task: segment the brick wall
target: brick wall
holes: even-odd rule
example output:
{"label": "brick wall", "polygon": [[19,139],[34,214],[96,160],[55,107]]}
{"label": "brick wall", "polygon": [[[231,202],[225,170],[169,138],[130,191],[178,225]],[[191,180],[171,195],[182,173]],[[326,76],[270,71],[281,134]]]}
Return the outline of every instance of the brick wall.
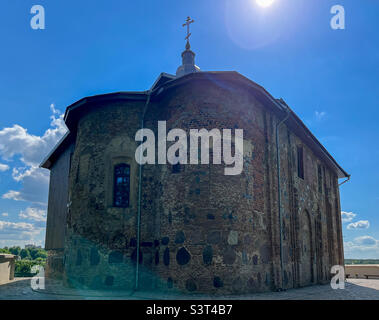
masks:
{"label": "brick wall", "polygon": [[[326,281],[330,278],[330,266],[343,262],[343,254],[337,176],[284,124],[280,129],[281,185],[284,224],[283,249],[284,273],[280,269],[280,253],[275,132],[276,123],[280,120],[269,108],[261,104],[252,91],[231,82],[218,83],[203,80],[196,81],[168,90],[150,102],[145,117],[145,127],[157,132],[157,120],[167,120],[167,131],[173,128],[189,129],[238,128],[244,130],[244,170],[239,176],[224,176],[224,165],[181,165],[179,172],[174,172],[171,165],[144,165],[142,170],[140,284],[142,288],[173,290],[188,292],[205,292],[215,294],[255,292],[273,290],[283,285],[288,288]],[[69,196],[72,202],[68,215],[64,262],[66,279],[69,284],[110,288],[133,288],[135,283],[136,251],[136,227],[138,203],[138,166],[133,158],[137,144],[133,141],[139,126],[145,102],[120,101],[94,106],[79,122],[75,149],[70,170]],[[112,166],[121,161],[131,164],[131,200],[129,209],[112,208]],[[297,146],[302,146],[304,151],[304,180],[297,176]]]}

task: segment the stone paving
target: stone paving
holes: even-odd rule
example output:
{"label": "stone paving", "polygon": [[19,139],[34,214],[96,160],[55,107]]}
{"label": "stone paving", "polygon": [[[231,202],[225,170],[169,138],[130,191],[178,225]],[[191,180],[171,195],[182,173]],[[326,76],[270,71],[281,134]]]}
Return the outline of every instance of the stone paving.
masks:
{"label": "stone paving", "polygon": [[46,290],[32,290],[30,284],[31,278],[17,278],[6,284],[0,285],[0,300],[104,300],[144,300],[157,299],[164,300],[168,299],[211,300],[215,299],[238,300],[379,300],[379,279],[347,279],[345,289],[334,290],[328,285],[318,285],[302,288],[289,290],[282,292],[271,292],[247,295],[233,296],[217,296],[195,295],[160,294],[156,293],[124,291],[102,291],[71,289],[64,287],[58,282],[46,281]]}

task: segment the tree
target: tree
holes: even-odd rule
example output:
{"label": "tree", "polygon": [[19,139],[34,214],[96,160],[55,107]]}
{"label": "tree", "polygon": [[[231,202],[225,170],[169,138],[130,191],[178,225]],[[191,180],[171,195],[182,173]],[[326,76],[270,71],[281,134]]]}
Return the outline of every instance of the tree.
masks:
{"label": "tree", "polygon": [[38,249],[38,251],[36,255],[36,259],[40,258],[45,259],[47,258],[47,254],[46,250],[42,249]]}
{"label": "tree", "polygon": [[36,261],[24,260],[20,260],[16,261],[15,266],[15,273],[17,277],[27,277],[31,276],[31,268],[35,265],[40,265],[44,267],[46,262],[40,258],[39,257]]}
{"label": "tree", "polygon": [[29,259],[30,257],[29,251],[26,249],[21,249],[20,254],[18,255],[20,255],[22,259]]}
{"label": "tree", "polygon": [[35,260],[37,258],[38,250],[39,249],[33,248],[28,248],[29,254],[32,260]]}
{"label": "tree", "polygon": [[12,247],[7,250],[9,250],[11,254],[16,255],[20,255],[21,248],[18,246],[16,247]]}

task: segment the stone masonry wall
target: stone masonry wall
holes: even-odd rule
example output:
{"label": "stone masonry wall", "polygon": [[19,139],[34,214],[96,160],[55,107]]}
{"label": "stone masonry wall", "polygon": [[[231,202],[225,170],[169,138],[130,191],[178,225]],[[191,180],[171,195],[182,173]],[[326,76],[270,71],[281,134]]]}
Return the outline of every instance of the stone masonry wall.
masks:
{"label": "stone masonry wall", "polygon": [[[140,125],[140,116],[145,102],[116,102],[106,106],[91,106],[92,111],[79,121],[76,146],[72,159],[70,174],[70,184],[69,197],[72,204],[67,217],[68,229],[66,239],[65,262],[66,278],[69,283],[88,287],[133,288],[136,253],[136,227],[138,167],[134,159],[134,153],[137,146],[134,140],[134,136]],[[131,169],[131,179],[130,208],[116,208],[112,206],[113,182],[113,165],[122,162],[130,163]]]}
{"label": "stone masonry wall", "polygon": [[[207,81],[194,81],[177,88],[173,88],[149,104],[145,118],[145,126],[156,132],[159,120],[167,120],[167,132],[172,128],[190,129],[239,128],[244,130],[244,167],[240,176],[224,176],[224,165],[183,165],[174,169],[172,165],[144,165],[142,170],[140,279],[140,287],[151,290],[158,289],[218,294],[233,293],[246,293],[273,290],[283,285],[287,288],[327,281],[330,277],[330,266],[343,262],[343,254],[337,177],[306,145],[283,124],[280,130],[281,181],[284,228],[283,246],[285,271],[281,274],[280,267],[279,225],[276,168],[275,124],[281,120],[258,101],[252,92],[231,82],[218,84]],[[133,138],[140,127],[140,119],[146,102],[122,101],[102,106],[91,106],[91,110],[79,121],[76,145],[71,164],[69,197],[71,202],[67,219],[67,230],[64,260],[66,281],[70,284],[91,287],[120,288],[131,289],[135,285],[137,212],[138,206],[138,166],[133,158],[137,145]],[[112,208],[113,166],[121,161],[131,165],[131,200],[129,209]],[[298,178],[296,148],[301,145],[304,149],[304,179]]]}

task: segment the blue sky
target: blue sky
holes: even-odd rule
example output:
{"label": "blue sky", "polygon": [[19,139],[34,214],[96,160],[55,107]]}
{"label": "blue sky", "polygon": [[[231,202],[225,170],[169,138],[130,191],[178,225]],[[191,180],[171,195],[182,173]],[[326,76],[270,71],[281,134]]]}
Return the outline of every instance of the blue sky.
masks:
{"label": "blue sky", "polygon": [[[375,0],[275,0],[272,6],[265,8],[257,6],[255,0],[202,0],[180,1],[176,0],[146,1],[115,0],[79,1],[14,1],[6,0],[2,5],[2,15],[0,19],[0,105],[1,109],[0,126],[0,246],[34,242],[43,245],[49,172],[37,168],[39,162],[65,131],[59,111],[63,112],[66,106],[85,96],[116,91],[147,90],[161,72],[174,73],[181,62],[180,55],[184,48],[185,29],[181,26],[188,14],[197,21],[192,26],[191,46],[196,53],[196,62],[202,70],[236,70],[264,87],[277,98],[282,97],[308,126],[336,159],[352,176],[352,180],[340,188],[344,222],[343,227],[346,258],[379,258],[379,220],[377,216],[379,200],[379,177],[378,166],[379,112],[377,94],[379,90],[379,45],[377,31],[379,27],[379,2]],[[344,5],[346,16],[346,30],[333,30],[330,25],[332,5]],[[30,27],[31,7],[38,4],[45,8],[46,29],[34,30]]]}

